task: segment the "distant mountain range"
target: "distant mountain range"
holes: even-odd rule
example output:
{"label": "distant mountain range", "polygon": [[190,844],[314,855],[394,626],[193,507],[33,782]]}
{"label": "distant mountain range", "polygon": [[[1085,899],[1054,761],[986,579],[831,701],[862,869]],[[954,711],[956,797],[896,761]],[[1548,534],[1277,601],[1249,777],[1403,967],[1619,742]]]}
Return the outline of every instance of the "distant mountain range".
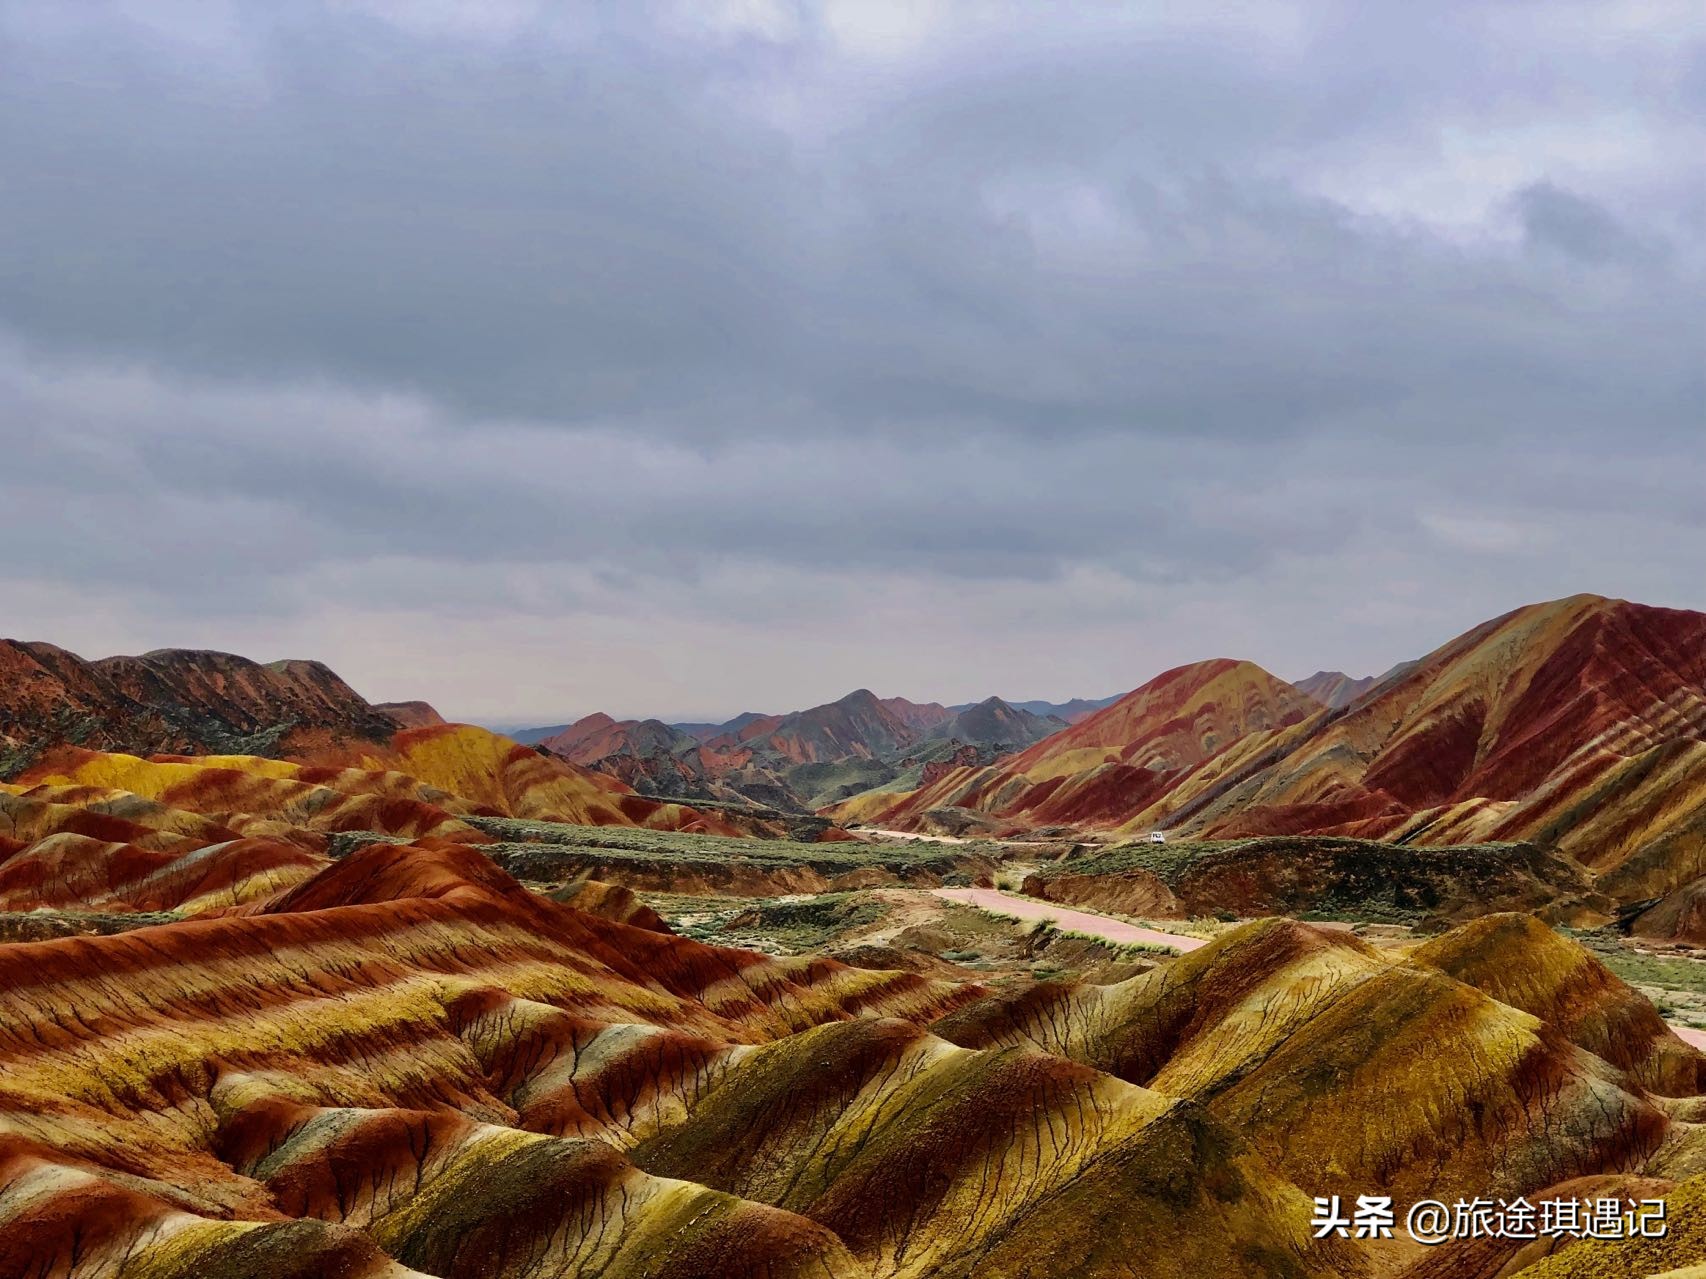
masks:
{"label": "distant mountain range", "polygon": [[[590,715],[542,751],[410,703],[370,705],[323,665],[181,650],[90,662],[44,644],[0,643],[0,1033],[0,1276],[538,1279],[880,1279],[1273,1275],[1301,1279],[1699,1275],[1706,1062],[1647,999],[1553,921],[1620,918],[1655,941],[1706,942],[1706,615],[1578,596],[1495,618],[1374,684],[1332,676],[1298,688],[1245,661],[1219,657],[1170,670],[1070,726],[995,698],[962,709],[855,693],[823,706],[698,729]],[[1400,1204],[1495,1194],[1532,1203],[1665,1199],[1666,1238],[1462,1239],[1403,1256],[1311,1230],[1311,1203],[1372,1189]],[[1392,947],[1354,929],[1270,916],[1175,941],[1179,955],[1119,953],[1095,976],[1030,962],[1102,945],[1091,937],[999,922],[922,891],[1032,865],[1030,897],[1168,920],[1379,905],[1469,922]],[[1068,833],[1024,847],[864,844],[824,821],[648,799],[606,769],[649,780],[665,760],[707,787],[747,778],[814,795],[889,776],[831,811],[912,829]],[[643,898],[697,896],[695,916],[866,919],[836,955],[811,942],[771,955],[702,942]],[[1024,969],[1003,973],[944,945],[974,925],[979,946],[1023,948]],[[1224,841],[1156,847],[1117,838],[1152,826]]]}
{"label": "distant mountain range", "polygon": [[[939,780],[949,768],[991,765],[1000,755],[1016,753],[1132,698],[1130,694],[1094,699],[1012,702],[999,698],[946,706],[878,696],[863,688],[833,702],[787,714],[747,712],[721,723],[667,723],[656,719],[618,720],[599,712],[572,723],[517,731],[514,738],[616,778],[647,794],[727,802],[743,798],[786,808],[813,809],[868,791],[887,795]],[[1319,705],[1337,712],[1415,665],[1403,662],[1382,675],[1355,678],[1338,671],[1320,671],[1293,686],[1260,671],[1257,706],[1270,694],[1300,718]],[[1089,737],[1065,732],[1048,750],[1054,752],[1081,750],[1086,742],[1128,750],[1134,745],[1129,711],[1100,719]],[[1208,732],[1208,745],[1246,734],[1251,722],[1236,719]],[[1061,788],[1046,820],[1072,822],[1071,787]],[[1190,667],[1208,678],[1225,673],[1211,662]],[[1246,676],[1260,669],[1244,662],[1237,665]]]}
{"label": "distant mountain range", "polygon": [[618,720],[595,713],[538,740],[539,747],[573,762],[617,777],[642,793],[703,800],[747,799],[787,808],[812,809],[880,785],[921,785],[931,764],[985,762],[1038,741],[1065,726],[1064,721],[1016,708],[998,698],[956,709],[898,698],[881,699],[865,688],[832,702],[784,715],[744,714],[724,724],[670,725],[657,720]]}
{"label": "distant mountain range", "polygon": [[523,746],[483,730],[446,724],[426,702],[370,704],[318,661],[259,662],[207,650],[169,650],[89,661],[44,642],[0,641],[0,781],[18,776],[58,749],[141,757],[248,756],[395,772],[477,800],[496,812],[599,813],[599,820],[672,826],[707,822],[692,806],[783,809],[796,817],[924,831],[1022,833],[1051,829],[1138,834],[1155,828],[1213,838],[1307,834],[1437,845],[1519,839],[1559,850],[1593,872],[1598,890],[1628,907],[1645,906],[1648,929],[1706,937],[1706,672],[1706,615],[1584,595],[1516,609],[1376,678],[1323,671],[1293,686],[1252,663],[1222,657],[1177,668],[1092,711],[1087,703],[917,703],[860,689],[833,702],[786,714],[747,713],[719,725],[587,717]]}
{"label": "distant mountain range", "polygon": [[[157,786],[179,806],[296,805],[336,828],[432,833],[457,826],[452,811],[610,825],[775,834],[789,824],[752,816],[727,819],[638,796],[614,778],[539,752],[477,726],[447,724],[426,701],[370,704],[324,664],[306,659],[263,664],[221,651],[176,649],[90,660],[50,644],[0,639],[0,803],[14,777],[75,776],[79,803],[92,803],[103,791],[147,793]],[[187,761],[205,755],[231,761],[215,767],[191,768]]]}
{"label": "distant mountain range", "polygon": [[[1058,719],[1067,724],[1073,724],[1118,700],[1121,695],[1116,694],[1105,698],[1093,699],[1075,698],[1063,703],[1054,703],[1037,700],[1008,702],[1011,707],[1041,717]],[[948,708],[955,711],[969,710],[975,704],[967,703]]]}
{"label": "distant mountain range", "polygon": [[[993,701],[1043,719],[1057,719],[1066,724],[1072,724],[1117,700],[1119,695],[1096,699],[1075,698],[1059,704],[1040,700],[1018,701],[991,698],[982,703],[967,702],[943,707],[935,703],[915,704],[900,698],[887,699],[886,703],[899,714],[900,706],[913,707],[927,719],[934,719],[942,710],[955,715]],[[736,735],[756,721],[770,721],[778,724],[789,716],[749,711],[722,722],[666,722],[667,726],[701,742],[724,736]],[[546,726],[513,728],[491,725],[495,729],[523,744],[536,744],[566,733],[576,726],[572,722]],[[617,721],[625,723],[657,723],[665,721],[645,720],[641,721]]]}
{"label": "distant mountain range", "polygon": [[1334,711],[1347,706],[1372,689],[1382,685],[1410,668],[1414,663],[1405,662],[1395,666],[1382,675],[1354,678],[1339,671],[1320,671],[1294,684],[1296,688],[1314,700]]}

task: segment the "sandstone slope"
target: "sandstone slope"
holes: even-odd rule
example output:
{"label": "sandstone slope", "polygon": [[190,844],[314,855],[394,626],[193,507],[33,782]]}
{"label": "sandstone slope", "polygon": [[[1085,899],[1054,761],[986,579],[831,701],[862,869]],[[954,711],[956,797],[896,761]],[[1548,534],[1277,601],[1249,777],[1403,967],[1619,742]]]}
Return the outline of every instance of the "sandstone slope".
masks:
{"label": "sandstone slope", "polygon": [[[1706,615],[1584,595],[1523,608],[1474,628],[1417,661],[1399,666],[1348,702],[1330,707],[1244,663],[1203,663],[1167,673],[1116,704],[995,767],[955,769],[904,795],[885,790],[854,796],[830,810],[838,820],[907,829],[937,829],[974,822],[995,833],[1057,824],[1138,834],[1159,827],[1197,838],[1226,839],[1266,835],[1339,835],[1428,846],[1531,842],[1556,851],[1591,870],[1601,891],[1620,902],[1656,901],[1706,876]],[[1689,910],[1680,905],[1661,917],[1686,930]]]}
{"label": "sandstone slope", "polygon": [[1217,659],[1171,670],[1079,722],[990,767],[953,770],[909,795],[875,792],[855,797],[833,811],[839,820],[908,828],[926,823],[933,809],[970,808],[1016,827],[1054,825],[1116,826],[1133,821],[1169,796],[1182,796],[1211,781],[1227,761],[1261,751],[1289,728],[1326,714],[1314,701],[1251,663]]}

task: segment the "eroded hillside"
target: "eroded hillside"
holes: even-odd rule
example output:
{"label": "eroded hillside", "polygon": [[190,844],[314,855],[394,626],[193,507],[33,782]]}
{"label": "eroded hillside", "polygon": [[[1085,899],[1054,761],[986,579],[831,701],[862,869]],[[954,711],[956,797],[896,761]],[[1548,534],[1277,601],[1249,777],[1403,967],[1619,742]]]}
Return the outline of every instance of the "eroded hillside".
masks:
{"label": "eroded hillside", "polygon": [[[193,761],[72,753],[2,796],[8,821],[0,888],[13,910],[33,900],[58,919],[100,918],[75,936],[0,944],[0,1276],[420,1275],[476,1279],[555,1276],[835,1277],[1254,1276],[1337,1279],[1390,1274],[1414,1260],[1401,1249],[1312,1236],[1313,1196],[1336,1193],[1537,1195],[1573,1178],[1648,1174],[1666,1188],[1701,1163],[1706,1061],[1579,947],[1522,915],[1480,920],[1408,953],[1285,919],[1236,926],[1188,956],[1154,958],[1121,980],[984,980],[946,963],[934,974],[712,946],[675,933],[629,891],[584,873],[643,876],[649,859],[680,886],[693,857],[777,876],[838,867],[856,883],[975,871],[975,854],[944,848],[772,844],[607,827],[609,848],[578,829],[484,811],[518,794],[484,771],[475,797],[448,789],[474,756],[406,734],[382,758],[429,774],[227,758]],[[519,884],[506,867],[569,880],[549,897]]]}
{"label": "eroded hillside", "polygon": [[541,739],[542,748],[574,763],[619,779],[646,794],[697,799],[749,801],[807,811],[876,786],[907,789],[948,768],[990,761],[1040,741],[1064,726],[1064,720],[1018,708],[998,698],[952,709],[933,703],[916,704],[902,698],[881,699],[863,688],[836,701],[786,715],[745,714],[725,724],[673,726],[657,720],[616,720],[603,713],[592,714]]}
{"label": "eroded hillside", "polygon": [[838,821],[909,830],[1004,833],[1059,825],[1129,835],[1160,829],[1196,838],[1229,839],[1268,835],[1337,835],[1419,846],[1527,842],[1555,851],[1592,871],[1598,890],[1622,904],[1682,895],[1647,921],[1684,939],[1694,927],[1687,891],[1706,871],[1706,615],[1584,595],[1523,608],[1487,623],[1355,690],[1328,674],[1309,680],[1310,697],[1247,663],[1202,663],[1166,673],[1113,705],[1009,759],[940,773],[914,791],[875,790],[827,809]]}
{"label": "eroded hillside", "polygon": [[[1706,1191],[1706,1059],[1599,956],[1551,925],[1615,910],[1603,887],[1624,862],[1595,867],[1544,841],[1440,845],[1319,836],[1166,843],[856,841],[822,820],[780,821],[753,807],[664,803],[563,759],[411,708],[415,726],[345,732],[263,729],[271,754],[218,752],[205,736],[172,751],[108,751],[61,718],[0,787],[0,1279],[200,1279],[205,1276],[665,1279],[1364,1279],[1648,1273],[1706,1262],[1706,1240],[1688,1219],[1667,1239],[1421,1248],[1402,1239],[1317,1237],[1316,1196],[1667,1198],[1683,1217]],[[1172,673],[1013,758],[1015,810],[1039,819],[1149,779],[1218,803],[1237,774],[1378,704],[1404,675],[1332,712],[1248,664],[1213,662]],[[1179,920],[1190,945],[1133,946],[1005,920],[936,893],[948,885],[989,886],[1020,874],[1033,896]],[[1005,705],[946,709],[872,704],[921,741],[954,720],[1008,721]],[[244,681],[230,710],[199,676],[168,696],[204,698],[197,724],[271,715]],[[1350,908],[1405,920],[1374,934],[1284,917]],[[1650,722],[1662,753],[1696,724],[1679,692]],[[1632,917],[1636,927],[1690,928],[1691,901],[1673,896]],[[320,681],[283,671],[308,717]]]}

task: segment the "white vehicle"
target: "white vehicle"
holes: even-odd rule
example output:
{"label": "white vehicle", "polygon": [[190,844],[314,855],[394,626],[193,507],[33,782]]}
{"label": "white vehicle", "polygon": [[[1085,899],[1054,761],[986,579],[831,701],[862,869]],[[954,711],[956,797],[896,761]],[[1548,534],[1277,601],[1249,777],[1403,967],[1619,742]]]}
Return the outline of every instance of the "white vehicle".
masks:
{"label": "white vehicle", "polygon": [[1164,831],[1160,830],[1152,830],[1148,836],[1148,842],[1158,844],[1166,843],[1166,835]]}

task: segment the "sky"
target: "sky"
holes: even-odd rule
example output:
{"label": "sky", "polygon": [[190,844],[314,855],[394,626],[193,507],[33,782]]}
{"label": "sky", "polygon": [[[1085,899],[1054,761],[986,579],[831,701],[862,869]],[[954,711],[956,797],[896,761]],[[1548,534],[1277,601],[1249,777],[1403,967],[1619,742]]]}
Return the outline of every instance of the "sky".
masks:
{"label": "sky", "polygon": [[704,719],[822,703],[858,686],[921,700],[1105,696],[1187,660],[1244,656],[1283,676],[1378,672],[1510,607],[1583,591],[1706,610],[1706,14],[1697,0],[1138,4],[962,0],[712,0],[570,4],[504,0],[0,0],[0,632],[96,656],[176,645],[326,661],[371,699],[427,698],[453,718],[548,724],[592,711]]}

